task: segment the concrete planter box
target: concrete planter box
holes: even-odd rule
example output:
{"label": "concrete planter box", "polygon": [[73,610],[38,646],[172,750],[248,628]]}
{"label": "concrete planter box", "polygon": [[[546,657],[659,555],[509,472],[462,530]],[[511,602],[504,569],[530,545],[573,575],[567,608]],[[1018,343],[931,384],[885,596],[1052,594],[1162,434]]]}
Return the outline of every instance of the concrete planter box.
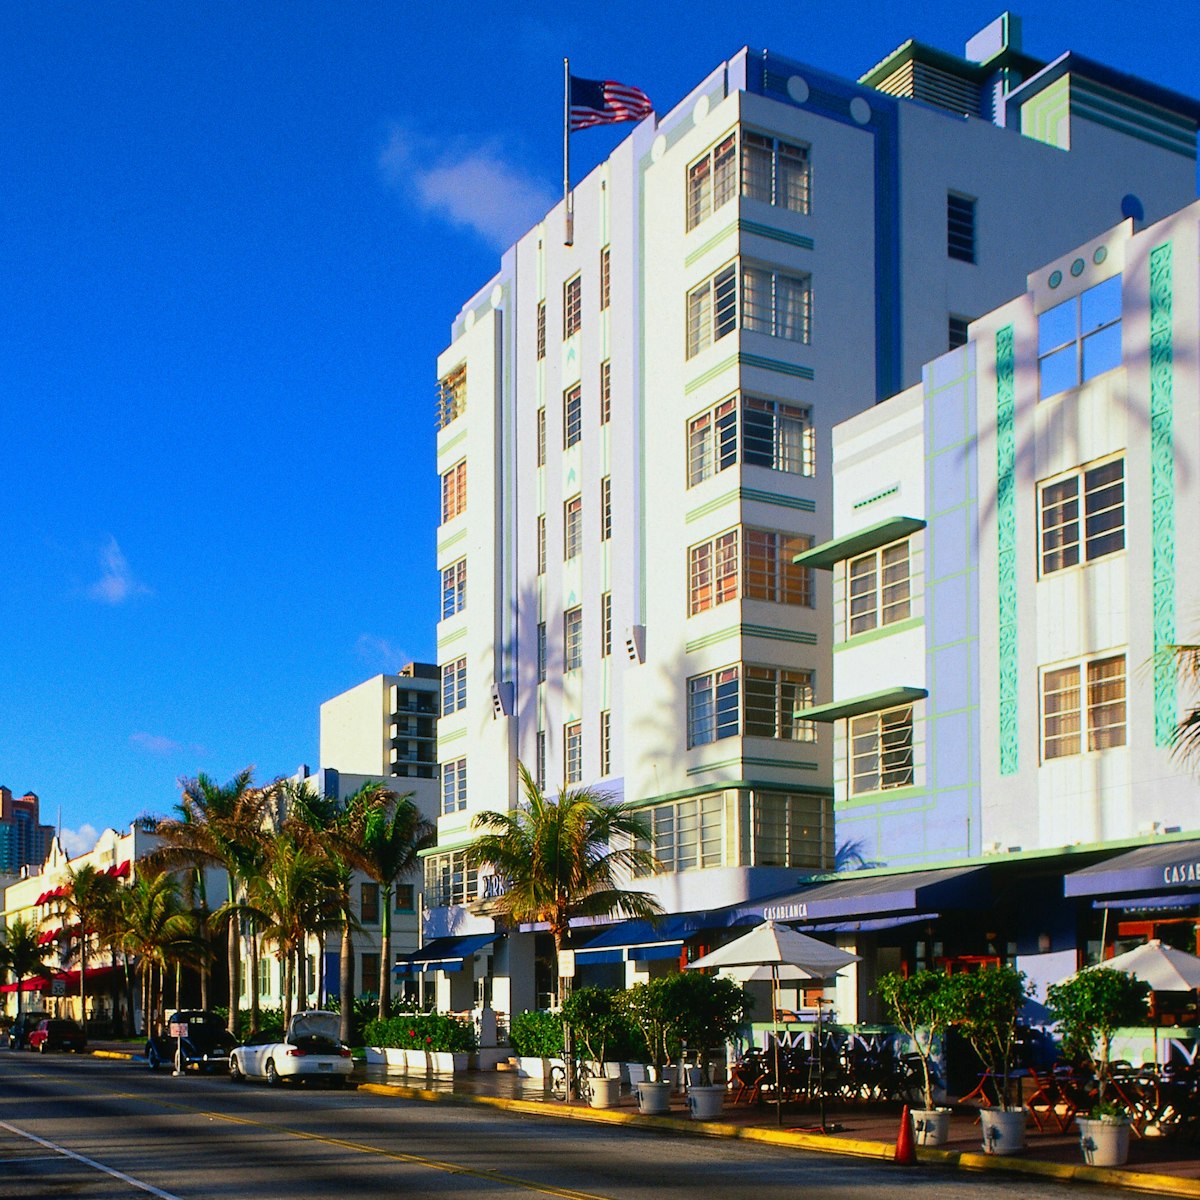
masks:
{"label": "concrete planter box", "polygon": [[1108,1118],[1097,1119],[1077,1117],[1076,1121],[1080,1132],[1080,1143],[1085,1162],[1090,1165],[1109,1167],[1123,1165],[1128,1161],[1131,1125],[1128,1120]]}
{"label": "concrete planter box", "polygon": [[724,1085],[716,1084],[714,1085],[693,1085],[688,1092],[688,1102],[691,1118],[695,1120],[709,1120],[721,1115],[726,1090]]}
{"label": "concrete planter box", "polygon": [[640,1112],[646,1115],[664,1115],[668,1113],[672,1086],[670,1082],[644,1082],[637,1085],[637,1093]]}
{"label": "concrete planter box", "polygon": [[916,1110],[912,1112],[916,1145],[937,1147],[945,1144],[949,1137],[951,1108],[937,1108],[929,1110]]}
{"label": "concrete planter box", "polygon": [[1024,1108],[981,1108],[980,1114],[984,1153],[995,1155],[1004,1155],[1016,1153],[1024,1149],[1026,1144],[1026,1125],[1027,1115]]}
{"label": "concrete planter box", "polygon": [[521,1077],[537,1080],[549,1080],[551,1071],[554,1066],[566,1066],[561,1058],[522,1057],[517,1057],[518,1072]]}
{"label": "concrete planter box", "polygon": [[614,1077],[606,1076],[593,1076],[590,1082],[590,1095],[589,1104],[591,1108],[604,1109],[615,1107],[619,1103],[621,1082],[619,1076]]}
{"label": "concrete planter box", "polygon": [[425,1050],[406,1048],[400,1052],[402,1056],[400,1064],[407,1074],[424,1075],[429,1072],[429,1053]]}
{"label": "concrete planter box", "polygon": [[438,1052],[430,1052],[430,1065],[433,1075],[446,1075],[466,1071],[468,1066],[468,1052]]}

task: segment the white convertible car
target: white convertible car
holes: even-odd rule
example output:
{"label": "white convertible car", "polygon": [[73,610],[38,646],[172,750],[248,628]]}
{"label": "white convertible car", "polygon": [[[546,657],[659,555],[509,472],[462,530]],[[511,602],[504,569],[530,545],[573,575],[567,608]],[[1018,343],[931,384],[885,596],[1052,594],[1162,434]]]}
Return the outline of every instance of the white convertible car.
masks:
{"label": "white convertible car", "polygon": [[252,1037],[243,1045],[234,1048],[230,1055],[230,1077],[236,1083],[252,1078],[261,1078],[273,1085],[285,1080],[324,1079],[332,1086],[346,1086],[353,1067],[350,1050],[339,1040],[340,1016],[329,1011],[309,1010],[294,1014],[282,1039],[277,1028]]}

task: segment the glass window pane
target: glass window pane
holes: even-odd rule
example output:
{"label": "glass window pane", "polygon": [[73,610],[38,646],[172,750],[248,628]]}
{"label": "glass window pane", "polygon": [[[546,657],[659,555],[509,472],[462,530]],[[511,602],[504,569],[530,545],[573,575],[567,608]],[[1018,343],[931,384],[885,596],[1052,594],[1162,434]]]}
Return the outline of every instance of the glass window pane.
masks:
{"label": "glass window pane", "polygon": [[1076,386],[1079,381],[1078,376],[1077,346],[1073,341],[1070,345],[1042,359],[1039,364],[1040,376],[1039,398],[1044,399]]}
{"label": "glass window pane", "polygon": [[1077,335],[1076,315],[1077,311],[1076,300],[1073,298],[1040,314],[1038,321],[1038,355],[1042,358],[1052,351],[1074,341]]}
{"label": "glass window pane", "polygon": [[1080,298],[1080,333],[1085,336],[1101,327],[1120,320],[1121,316],[1121,276],[1118,275],[1083,292]]}
{"label": "glass window pane", "polygon": [[1122,364],[1122,324],[1118,322],[1085,337],[1083,341],[1082,374],[1083,381],[1089,380]]}

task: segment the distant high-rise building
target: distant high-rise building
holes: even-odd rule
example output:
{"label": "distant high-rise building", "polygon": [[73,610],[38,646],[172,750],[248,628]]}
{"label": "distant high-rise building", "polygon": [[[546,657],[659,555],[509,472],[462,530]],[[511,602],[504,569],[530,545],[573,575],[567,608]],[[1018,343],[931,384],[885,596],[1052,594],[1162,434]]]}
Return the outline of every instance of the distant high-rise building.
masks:
{"label": "distant high-rise building", "polygon": [[40,824],[39,797],[31,791],[17,798],[8,787],[0,786],[0,874],[18,874],[23,866],[40,867],[48,855],[54,832],[53,826]]}

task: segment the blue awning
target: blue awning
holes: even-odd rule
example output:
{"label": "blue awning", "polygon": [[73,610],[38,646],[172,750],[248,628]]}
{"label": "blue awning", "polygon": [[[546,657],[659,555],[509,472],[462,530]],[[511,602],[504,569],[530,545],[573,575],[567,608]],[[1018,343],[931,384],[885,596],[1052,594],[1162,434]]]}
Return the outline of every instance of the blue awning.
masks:
{"label": "blue awning", "polygon": [[585,946],[576,950],[576,960],[585,965],[633,960],[638,961],[679,957],[687,940],[703,932],[745,923],[733,910],[713,910],[665,915],[656,921],[635,918],[606,929]]}
{"label": "blue awning", "polygon": [[490,945],[501,935],[497,932],[463,936],[437,938],[413,953],[399,957],[393,968],[393,973],[405,975],[436,970],[451,972],[461,971],[467,960],[480,950]]}
{"label": "blue awning", "polygon": [[1069,897],[1122,896],[1139,893],[1159,893],[1163,895],[1177,895],[1184,891],[1200,891],[1200,841],[1159,842],[1141,847],[1066,875],[1064,879],[1064,894]]}
{"label": "blue awning", "polygon": [[1125,909],[1137,911],[1148,911],[1159,909],[1193,908],[1200,905],[1200,892],[1188,894],[1170,895],[1153,895],[1137,897],[1126,896],[1117,898],[1107,898],[1092,900],[1093,909]]}

